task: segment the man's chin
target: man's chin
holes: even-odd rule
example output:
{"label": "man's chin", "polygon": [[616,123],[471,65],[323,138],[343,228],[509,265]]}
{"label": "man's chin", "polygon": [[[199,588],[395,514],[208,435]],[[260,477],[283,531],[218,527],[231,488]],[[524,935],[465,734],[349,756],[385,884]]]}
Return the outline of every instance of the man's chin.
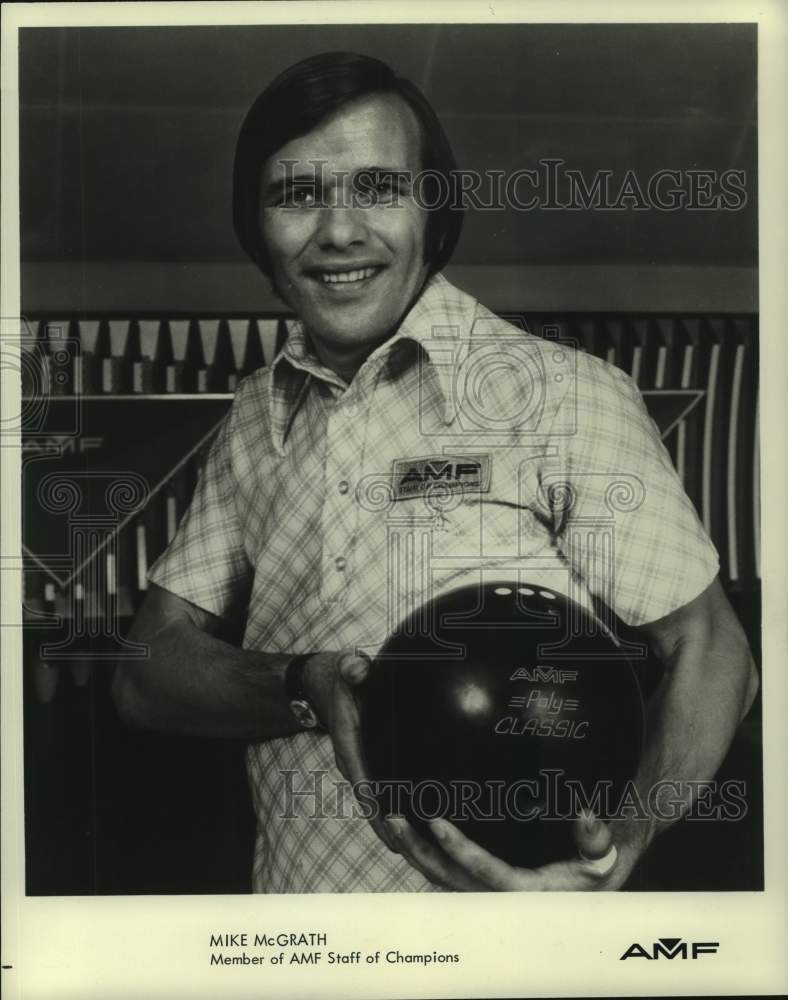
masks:
{"label": "man's chin", "polygon": [[366,310],[358,304],[349,304],[340,308],[332,309],[328,315],[324,310],[305,310],[299,314],[307,331],[313,339],[339,347],[357,348],[366,344],[374,346],[386,339],[388,333],[397,324],[393,318],[382,315],[375,310]]}
{"label": "man's chin", "polygon": [[325,345],[333,351],[352,353],[363,351],[370,353],[381,343],[385,341],[394,332],[385,328],[377,328],[361,327],[357,328],[339,327],[324,328],[317,331],[307,325],[307,329],[313,341],[317,341]]}

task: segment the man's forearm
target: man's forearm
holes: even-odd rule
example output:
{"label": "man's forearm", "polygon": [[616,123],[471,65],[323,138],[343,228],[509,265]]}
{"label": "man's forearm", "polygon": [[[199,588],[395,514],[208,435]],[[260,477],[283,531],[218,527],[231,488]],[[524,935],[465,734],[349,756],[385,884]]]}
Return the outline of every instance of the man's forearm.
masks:
{"label": "man's forearm", "polygon": [[643,805],[648,819],[624,820],[616,832],[616,839],[643,848],[661,831],[685,813],[697,796],[699,785],[714,778],[730,746],[737,727],[751,705],[757,690],[757,675],[744,637],[723,629],[706,637],[682,641],[666,658],[666,677],[647,708],[647,743],[635,783],[639,804]]}
{"label": "man's forearm", "polygon": [[298,729],[284,694],[284,673],[288,656],[239,649],[184,622],[167,624],[152,637],[131,633],[131,639],[148,644],[149,654],[145,660],[124,662],[117,667],[113,692],[120,713],[129,724],[156,730],[254,740],[286,735]]}
{"label": "man's forearm", "polygon": [[[112,692],[119,712],[127,723],[138,727],[180,733],[252,740],[262,740],[289,735],[300,729],[289,709],[284,680],[289,654],[242,650],[215,637],[220,619],[154,585],[149,592],[129,632],[129,638],[148,647],[148,657],[118,663]],[[321,652],[310,658],[303,680],[312,694],[325,701],[324,693],[334,676],[335,655]]]}

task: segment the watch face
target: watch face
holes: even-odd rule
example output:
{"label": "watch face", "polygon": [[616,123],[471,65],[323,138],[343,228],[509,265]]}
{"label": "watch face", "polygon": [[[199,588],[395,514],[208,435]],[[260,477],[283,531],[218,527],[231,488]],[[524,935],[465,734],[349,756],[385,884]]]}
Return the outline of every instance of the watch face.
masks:
{"label": "watch face", "polygon": [[290,708],[292,713],[296,719],[303,728],[315,728],[318,724],[318,720],[314,711],[306,701],[300,700],[294,700],[290,702]]}

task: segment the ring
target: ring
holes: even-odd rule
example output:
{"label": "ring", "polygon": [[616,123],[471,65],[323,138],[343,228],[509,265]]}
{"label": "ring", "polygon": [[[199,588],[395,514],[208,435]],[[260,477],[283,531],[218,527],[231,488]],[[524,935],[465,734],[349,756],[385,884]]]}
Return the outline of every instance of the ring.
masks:
{"label": "ring", "polygon": [[617,849],[615,845],[611,845],[610,849],[603,857],[596,859],[591,859],[579,852],[580,859],[582,860],[586,868],[601,876],[607,875],[614,867],[617,861]]}

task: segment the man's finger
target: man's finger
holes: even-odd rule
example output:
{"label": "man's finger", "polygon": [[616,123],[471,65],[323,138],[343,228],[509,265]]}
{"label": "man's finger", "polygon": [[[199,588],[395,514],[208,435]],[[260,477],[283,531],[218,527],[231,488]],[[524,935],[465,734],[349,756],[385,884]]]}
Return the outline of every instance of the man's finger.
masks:
{"label": "man's finger", "polygon": [[408,822],[400,817],[391,817],[386,820],[387,827],[393,833],[396,850],[400,853],[429,880],[447,888],[458,891],[485,891],[486,887],[458,865],[453,860],[416,833]]}
{"label": "man's finger", "polygon": [[368,658],[351,653],[341,655],[338,665],[338,672],[340,677],[349,685],[355,687],[362,683],[368,675],[370,667],[370,661]]}
{"label": "man's finger", "polygon": [[[361,784],[369,781],[361,743],[360,719],[357,706],[353,698],[348,694],[340,694],[336,702],[332,735],[335,759],[337,767],[349,784],[354,795]],[[401,853],[380,816],[376,815],[369,818],[375,833],[393,853]]]}
{"label": "man's finger", "polygon": [[612,834],[608,825],[597,818],[592,812],[584,810],[575,822],[573,829],[574,840],[580,855],[586,860],[593,861],[604,858],[609,854],[612,843]]}
{"label": "man's finger", "polygon": [[361,744],[361,732],[359,712],[355,702],[349,694],[340,694],[335,700],[332,735],[336,759],[342,758],[344,775],[352,782],[357,782],[367,777],[364,767]]}
{"label": "man's finger", "polygon": [[494,856],[459,832],[455,826],[444,820],[438,819],[432,821],[430,826],[442,849],[456,864],[469,873],[474,880],[495,891],[536,891],[541,887],[539,876],[534,872],[524,869],[514,868]]}
{"label": "man's finger", "polygon": [[602,887],[602,879],[612,868],[605,872],[596,869],[597,862],[578,859],[556,862],[534,869],[527,869],[514,867],[494,856],[464,836],[451,824],[443,820],[434,820],[431,826],[443,850],[476,879],[490,889],[497,891],[588,891]]}

